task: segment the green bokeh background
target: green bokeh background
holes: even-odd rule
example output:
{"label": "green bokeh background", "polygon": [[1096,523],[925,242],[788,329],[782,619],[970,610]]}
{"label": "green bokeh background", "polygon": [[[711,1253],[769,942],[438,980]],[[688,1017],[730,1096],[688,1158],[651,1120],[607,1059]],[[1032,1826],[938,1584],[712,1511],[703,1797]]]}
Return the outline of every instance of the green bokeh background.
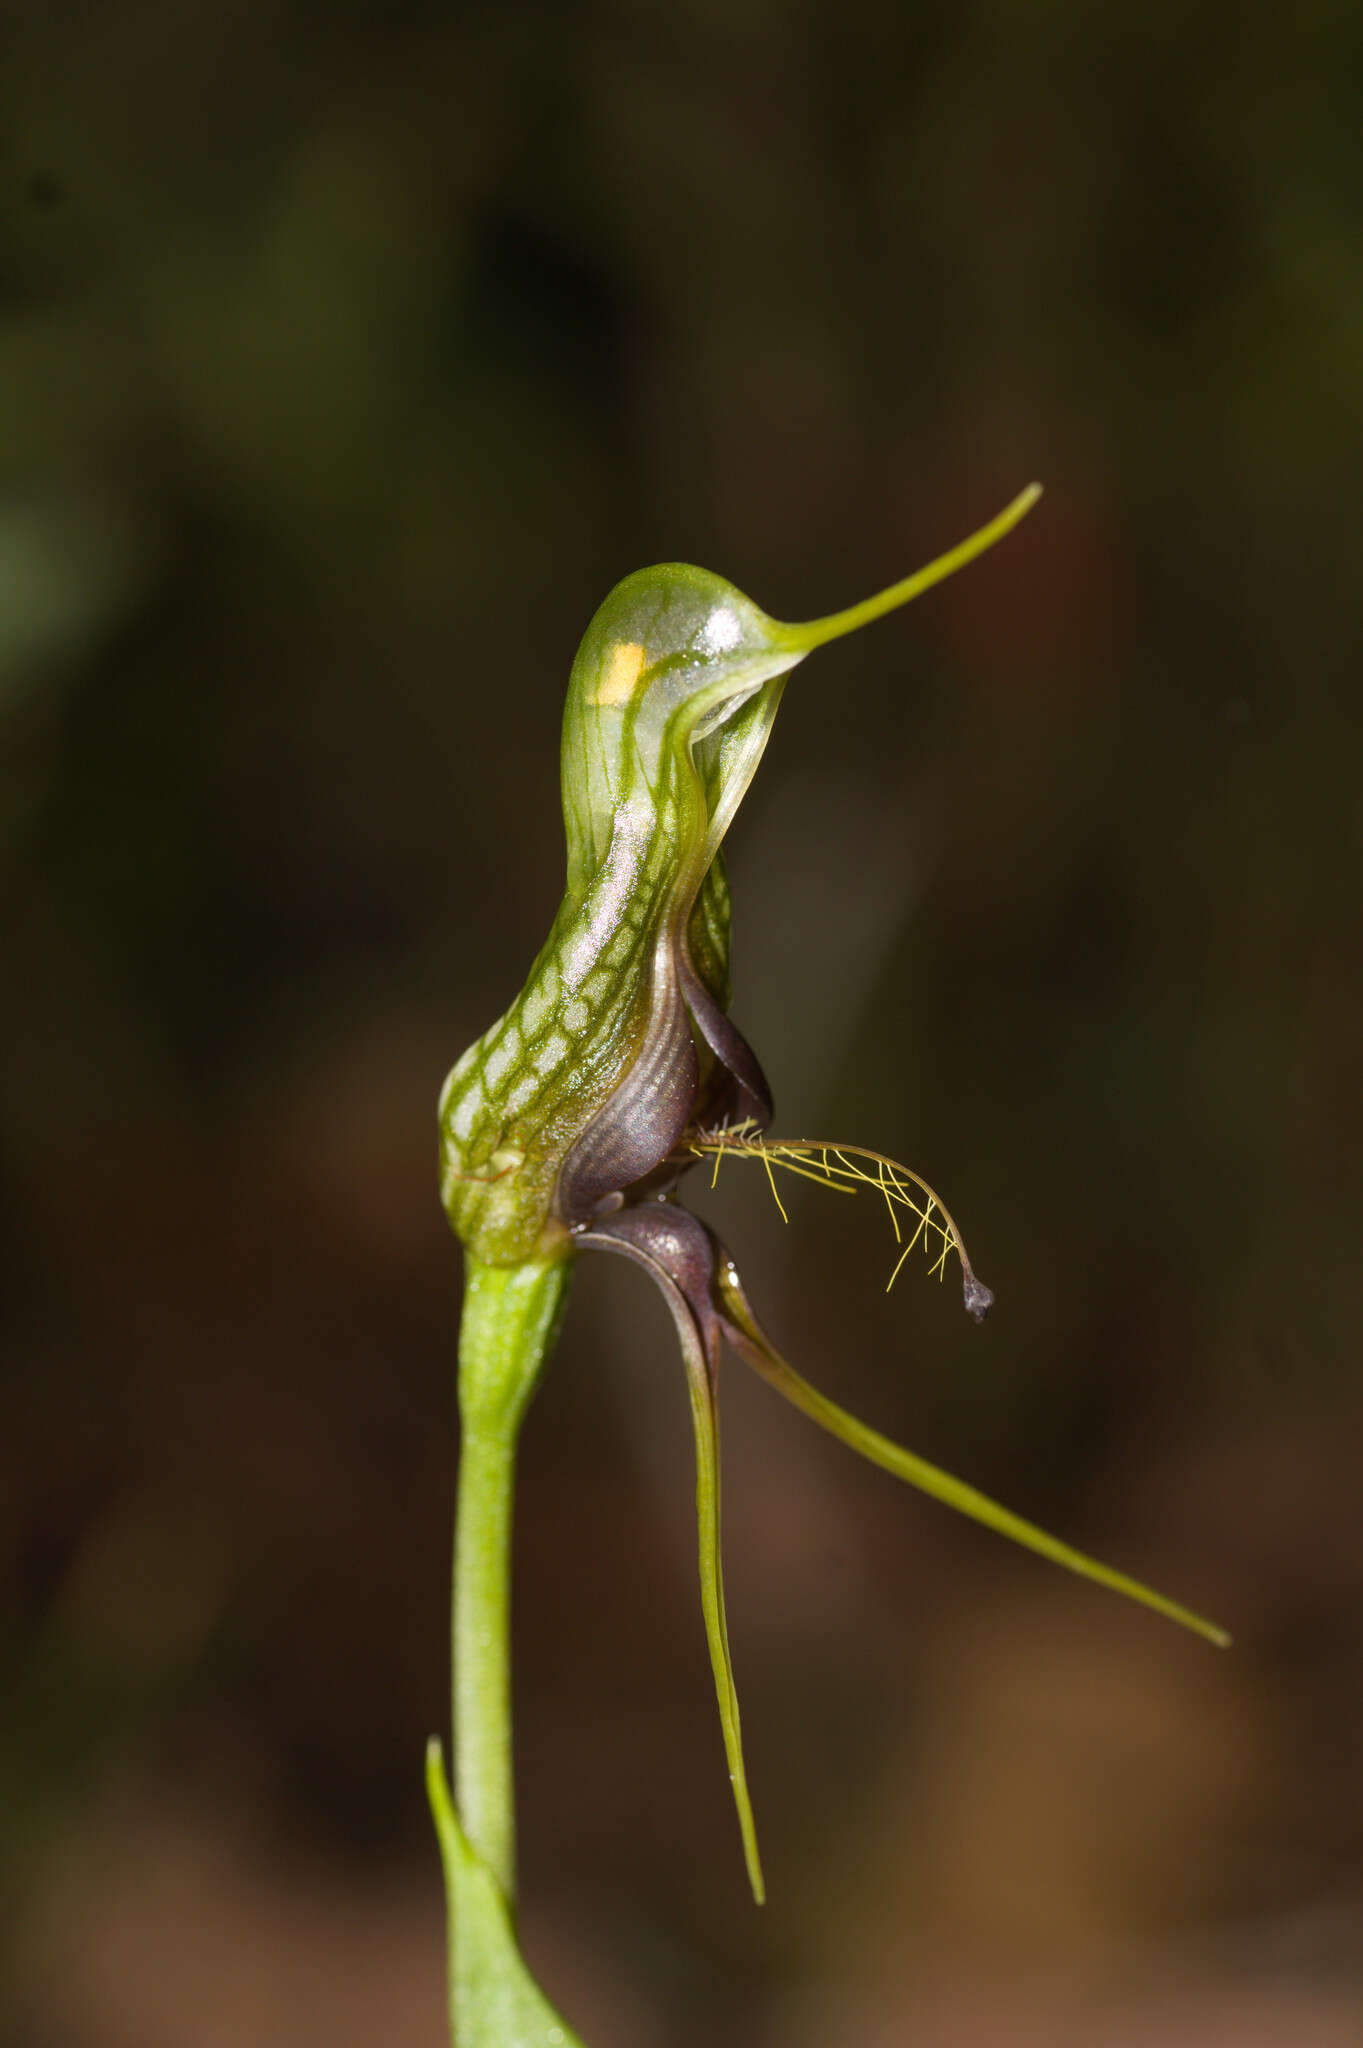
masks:
{"label": "green bokeh background", "polygon": [[576,638],[612,581],[652,559],[700,561],[787,618],[843,606],[951,544],[1037,476],[1048,495],[1002,550],[918,606],[801,668],[732,841],[738,1018],[771,1073],[781,1128],[883,1145],[942,1187],[1000,1304],[982,1332],[919,1274],[882,1293],[891,1247],[872,1205],[796,1199],[788,1228],[737,1166],[713,1201],[767,1323],[810,1377],[888,1431],[1233,1628],[1225,1656],[1022,1557],[854,1465],[732,1368],[725,1387],[729,1616],[772,1902],[748,1903],[699,1624],[685,1395],[664,1310],[624,1265],[588,1261],[526,1441],[516,1585],[524,1943],[592,2047],[1336,2048],[1363,2019],[1363,1376],[1359,1376],[1363,332],[1363,16],[1348,6],[921,5],[875,0],[476,7],[134,0],[9,8],[0,35],[0,1359],[1,2029],[19,2048],[437,2048],[442,2029],[440,1881],[420,1784],[424,1737],[442,1723],[459,1259],[434,1195],[434,1099],[445,1069],[516,991],[558,900],[557,721]]}

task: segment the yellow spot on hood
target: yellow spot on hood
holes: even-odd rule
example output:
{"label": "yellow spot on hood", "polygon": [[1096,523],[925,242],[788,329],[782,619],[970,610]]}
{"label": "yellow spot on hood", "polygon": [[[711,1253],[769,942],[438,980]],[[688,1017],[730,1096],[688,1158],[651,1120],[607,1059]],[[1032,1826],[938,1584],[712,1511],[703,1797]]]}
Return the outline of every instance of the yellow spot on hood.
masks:
{"label": "yellow spot on hood", "polygon": [[640,643],[615,643],[612,648],[600,679],[591,695],[591,703],[600,706],[618,705],[627,700],[633,691],[645,661],[645,649]]}

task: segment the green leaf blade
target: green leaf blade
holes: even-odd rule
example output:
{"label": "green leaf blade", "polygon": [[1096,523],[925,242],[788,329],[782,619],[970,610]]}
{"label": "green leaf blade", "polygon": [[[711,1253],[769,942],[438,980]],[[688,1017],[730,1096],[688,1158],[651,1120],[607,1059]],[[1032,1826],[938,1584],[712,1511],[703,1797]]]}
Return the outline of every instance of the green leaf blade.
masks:
{"label": "green leaf blade", "polygon": [[507,1901],[490,1867],[475,1853],[460,1824],[447,1783],[439,1740],[433,1738],[427,1747],[426,1772],[427,1793],[437,1831],[446,1881],[451,1947],[450,2014],[453,2039],[458,2048],[585,2048],[579,2037],[549,2004],[529,1973],[517,1946]]}

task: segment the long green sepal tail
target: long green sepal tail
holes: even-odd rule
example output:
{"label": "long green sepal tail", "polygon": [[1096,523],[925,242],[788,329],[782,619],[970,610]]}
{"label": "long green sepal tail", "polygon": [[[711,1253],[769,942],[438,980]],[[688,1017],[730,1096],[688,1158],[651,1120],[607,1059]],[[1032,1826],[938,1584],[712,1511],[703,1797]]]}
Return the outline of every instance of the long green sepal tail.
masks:
{"label": "long green sepal tail", "polygon": [[693,1355],[700,1347],[684,1347],[696,1450],[696,1493],[702,1610],[712,1666],[729,1774],[738,1816],[748,1877],[755,1903],[765,1902],[765,1887],[743,1754],[740,1716],[727,1629],[721,1556],[720,1472],[716,1389],[703,1358]]}
{"label": "long green sepal tail", "polygon": [[1216,1624],[1136,1580],[1067,1545],[970,1486],[859,1421],[813,1387],[773,1347],[753,1315],[731,1263],[722,1269],[717,1279],[731,1338],[743,1357],[771,1386],[830,1434],[869,1461],[954,1510],[1069,1571],[1151,1609],[1222,1648],[1230,1644],[1230,1635]]}

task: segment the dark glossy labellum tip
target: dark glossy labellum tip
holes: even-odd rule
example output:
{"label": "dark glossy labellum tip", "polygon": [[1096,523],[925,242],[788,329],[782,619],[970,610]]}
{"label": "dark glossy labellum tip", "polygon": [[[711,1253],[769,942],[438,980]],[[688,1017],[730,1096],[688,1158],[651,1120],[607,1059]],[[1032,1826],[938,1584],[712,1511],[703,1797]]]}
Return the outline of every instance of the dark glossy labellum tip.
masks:
{"label": "dark glossy labellum tip", "polygon": [[976,1278],[973,1273],[966,1273],[963,1280],[963,1300],[966,1311],[978,1323],[982,1323],[986,1318],[995,1300],[993,1290]]}

